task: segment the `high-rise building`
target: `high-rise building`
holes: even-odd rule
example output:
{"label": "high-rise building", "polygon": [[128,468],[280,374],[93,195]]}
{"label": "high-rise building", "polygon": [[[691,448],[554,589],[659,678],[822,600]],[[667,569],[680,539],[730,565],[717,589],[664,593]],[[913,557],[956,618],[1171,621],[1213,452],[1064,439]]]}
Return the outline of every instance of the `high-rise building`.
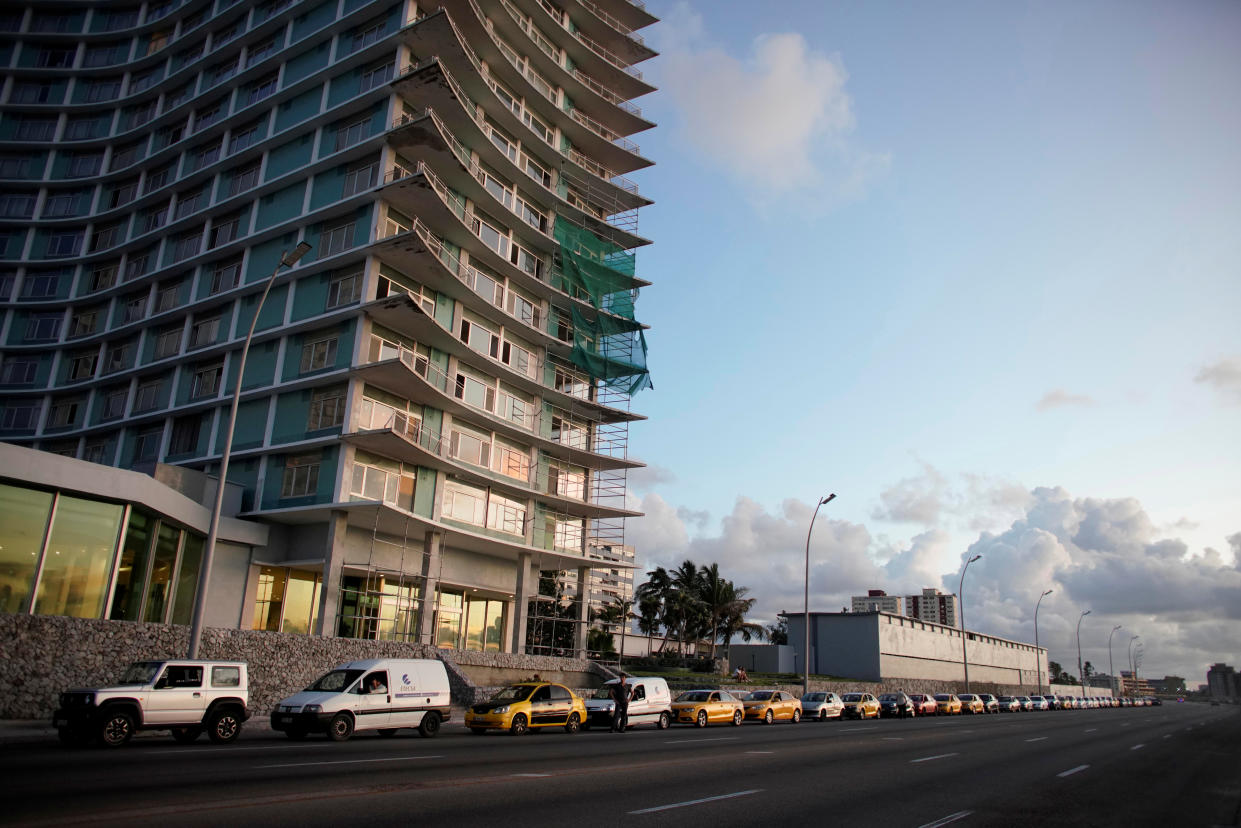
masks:
{"label": "high-rise building", "polygon": [[900,596],[888,596],[884,590],[871,589],[866,596],[851,596],[851,611],[855,613],[864,612],[873,612],[878,611],[898,615],[902,615],[902,600]]}
{"label": "high-rise building", "polygon": [[1207,684],[1210,697],[1217,699],[1225,699],[1241,697],[1241,682],[1235,668],[1225,663],[1216,663],[1211,666],[1207,674]]}
{"label": "high-rise building", "polygon": [[[156,0],[103,3],[68,1],[54,5],[9,3],[0,12],[0,392],[0,440],[109,467],[218,474],[243,343],[261,304],[244,374],[228,482],[241,488],[237,517],[268,526],[267,542],[218,548],[219,563],[238,577],[225,615],[241,626],[512,651],[559,652],[583,647],[586,609],[540,591],[566,573],[588,583],[602,549],[624,549],[625,493],[633,394],[649,384],[642,324],[635,318],[638,209],[650,203],[625,176],[650,164],[629,136],[652,127],[632,100],[654,90],[635,66],[654,54],[636,31],[656,21],[640,0],[269,0]],[[99,616],[172,621],[185,615],[160,603],[121,608],[117,572],[134,572],[129,597],[150,595],[155,577],[193,584],[193,556],[159,548],[159,530],[134,528],[140,509],[126,506],[100,580]],[[42,563],[7,586],[16,611],[38,611]],[[124,492],[79,492],[66,472],[55,497],[123,499]],[[302,241],[311,249],[294,267],[280,263]],[[0,511],[27,501],[0,495]],[[25,492],[30,480],[0,480]],[[607,572],[633,565],[608,559]]]}
{"label": "high-rise building", "polygon": [[906,616],[954,627],[959,626],[959,618],[957,608],[957,597],[953,594],[946,594],[937,589],[931,588],[924,588],[921,594],[910,595],[905,597]]}

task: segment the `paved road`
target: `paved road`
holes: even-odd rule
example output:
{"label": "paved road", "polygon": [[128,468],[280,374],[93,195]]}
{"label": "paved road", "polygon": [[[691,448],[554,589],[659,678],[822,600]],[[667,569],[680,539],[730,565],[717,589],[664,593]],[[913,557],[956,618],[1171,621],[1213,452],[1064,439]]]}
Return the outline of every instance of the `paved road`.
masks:
{"label": "paved road", "polygon": [[11,825],[105,824],[110,825],[405,825],[414,820],[450,820],[453,825],[553,826],[568,825],[744,825],[971,826],[1236,826],[1241,805],[1241,710],[1187,704],[1148,708],[895,720],[639,730],[621,735],[600,732],[473,736],[449,725],[436,740],[408,734],[385,740],[365,733],[344,744],[313,740],[295,745],[272,733],[248,734],[232,746],[177,745],[169,739],[142,739],[121,750],[67,750],[55,745],[7,746],[0,755],[6,802],[0,823]]}

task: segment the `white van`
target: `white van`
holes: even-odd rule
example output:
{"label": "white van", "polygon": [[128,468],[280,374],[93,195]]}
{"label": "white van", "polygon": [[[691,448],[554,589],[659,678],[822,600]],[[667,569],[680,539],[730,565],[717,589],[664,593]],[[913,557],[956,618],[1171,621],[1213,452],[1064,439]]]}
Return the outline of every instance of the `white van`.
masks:
{"label": "white van", "polygon": [[443,663],[437,660],[370,659],[343,664],[324,675],[304,690],[278,703],[271,715],[271,728],[285,732],[290,739],[301,740],[310,732],[324,732],[334,741],[346,741],[355,731],[376,730],[381,736],[390,737],[400,728],[417,728],[423,737],[435,737],[442,722],[450,719],[451,706],[449,682]]}
{"label": "white van", "polygon": [[[651,723],[662,729],[667,729],[672,721],[670,692],[666,680],[659,677],[629,677],[626,683],[632,687],[632,696],[628,708],[628,726]],[[614,679],[603,684],[592,697],[586,700],[587,718],[583,725],[583,730],[593,726],[606,727],[611,725],[614,703],[611,697],[611,689],[620,679]]]}

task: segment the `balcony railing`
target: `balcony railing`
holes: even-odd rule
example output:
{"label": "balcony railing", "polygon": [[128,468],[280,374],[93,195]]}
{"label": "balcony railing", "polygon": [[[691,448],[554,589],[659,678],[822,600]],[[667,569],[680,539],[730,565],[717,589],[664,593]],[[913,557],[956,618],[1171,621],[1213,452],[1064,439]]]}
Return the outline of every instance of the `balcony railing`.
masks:
{"label": "balcony railing", "polygon": [[589,0],[577,0],[580,4],[589,10],[597,17],[618,32],[640,44],[644,44],[643,38],[627,26]]}

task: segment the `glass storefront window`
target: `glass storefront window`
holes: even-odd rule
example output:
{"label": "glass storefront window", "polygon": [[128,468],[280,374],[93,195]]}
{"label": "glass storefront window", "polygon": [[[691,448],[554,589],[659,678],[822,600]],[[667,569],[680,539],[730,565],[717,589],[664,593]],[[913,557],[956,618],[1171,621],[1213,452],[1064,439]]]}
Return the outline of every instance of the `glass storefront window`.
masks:
{"label": "glass storefront window", "polygon": [[177,581],[171,623],[187,625],[191,624],[205,544],[205,537],[186,531],[177,576]]}
{"label": "glass storefront window", "polygon": [[465,649],[479,651],[483,651],[484,631],[487,601],[483,600],[471,599],[468,603],[468,608],[466,614],[466,626]]}
{"label": "glass storefront window", "polygon": [[285,568],[276,567],[261,567],[252,628],[256,630],[278,631],[282,615],[287,577]]}
{"label": "glass storefront window", "polygon": [[504,621],[504,602],[498,601],[488,601],[487,605],[484,650],[491,652],[498,652],[502,650],[502,645]]}
{"label": "glass storefront window", "polygon": [[319,586],[320,577],[317,573],[299,570],[288,570],[283,606],[283,621],[280,627],[283,632],[306,634],[311,630],[317,617]]}
{"label": "glass storefront window", "polygon": [[459,593],[447,592],[440,592],[438,604],[435,646],[446,648],[457,648],[459,644],[459,635],[461,623],[463,596]]}
{"label": "glass storefront window", "polygon": [[109,617],[115,620],[139,620],[148,561],[155,521],[153,517],[137,510],[132,509],[121,554],[112,604]]}
{"label": "glass storefront window", "polygon": [[121,505],[86,500],[61,495],[58,500],[33,611],[37,614],[93,618],[101,618],[106,600],[123,510]]}
{"label": "glass storefront window", "polygon": [[163,622],[171,599],[171,590],[181,533],[178,528],[161,523],[158,531],[154,555],[147,592],[144,620],[148,622]]}
{"label": "glass storefront window", "polygon": [[0,611],[11,613],[24,611],[29,599],[37,562],[42,548],[53,497],[51,493],[0,485]]}

